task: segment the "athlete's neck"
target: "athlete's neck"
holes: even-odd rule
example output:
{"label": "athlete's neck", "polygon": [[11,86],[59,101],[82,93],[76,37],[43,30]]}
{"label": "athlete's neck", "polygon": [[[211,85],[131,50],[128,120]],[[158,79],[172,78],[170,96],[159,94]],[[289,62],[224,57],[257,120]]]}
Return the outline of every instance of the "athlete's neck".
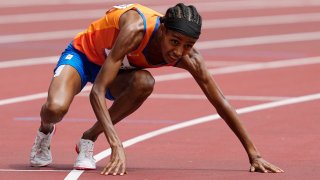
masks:
{"label": "athlete's neck", "polygon": [[150,43],[149,44],[147,48],[147,53],[146,51],[148,62],[154,65],[164,64],[166,62],[163,59],[161,49],[162,51],[161,44],[162,32],[162,28],[159,27],[156,31],[153,38],[152,38]]}

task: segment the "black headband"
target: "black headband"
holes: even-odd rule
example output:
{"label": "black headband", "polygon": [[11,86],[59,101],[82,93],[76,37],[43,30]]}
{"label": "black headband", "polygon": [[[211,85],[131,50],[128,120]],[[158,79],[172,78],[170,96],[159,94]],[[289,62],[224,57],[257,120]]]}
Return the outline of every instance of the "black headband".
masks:
{"label": "black headband", "polygon": [[170,19],[165,18],[164,23],[165,27],[171,30],[173,30],[183,34],[187,36],[189,36],[198,39],[201,33],[201,25],[195,23],[182,18]]}

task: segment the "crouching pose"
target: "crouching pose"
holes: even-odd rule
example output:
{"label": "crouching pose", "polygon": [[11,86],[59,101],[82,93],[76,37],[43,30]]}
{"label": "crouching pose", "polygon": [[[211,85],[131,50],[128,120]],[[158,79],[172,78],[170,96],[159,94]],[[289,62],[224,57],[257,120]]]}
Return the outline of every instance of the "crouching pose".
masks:
{"label": "crouching pose", "polygon": [[[155,81],[152,75],[144,69],[168,66],[173,66],[187,70],[193,77],[216,110],[240,140],[248,155],[251,166],[250,171],[271,172],[284,172],[281,169],[264,160],[254,145],[240,121],[237,113],[225,98],[205,66],[203,58],[197,50],[193,47],[201,34],[201,18],[194,6],[186,6],[181,3],[169,8],[164,16],[153,10],[138,4],[132,4],[116,6],[107,11],[105,16],[91,24],[87,30],[78,34],[68,46],[62,54],[54,71],[54,76],[50,86],[46,103],[41,108],[41,124],[31,152],[30,160],[31,166],[46,166],[53,162],[50,150],[51,139],[55,128],[55,124],[61,121],[67,112],[74,97],[89,82],[94,83],[90,95],[90,101],[97,119],[96,123],[84,133],[77,147],[79,154],[74,165],[74,169],[95,169],[96,165],[93,156],[94,143],[99,135],[103,132],[112,150],[110,161],[100,173],[105,174],[122,175],[126,173],[126,159],[123,146],[115,130],[114,125],[138,109],[153,91]],[[105,98],[115,101],[109,109],[106,104]]]}

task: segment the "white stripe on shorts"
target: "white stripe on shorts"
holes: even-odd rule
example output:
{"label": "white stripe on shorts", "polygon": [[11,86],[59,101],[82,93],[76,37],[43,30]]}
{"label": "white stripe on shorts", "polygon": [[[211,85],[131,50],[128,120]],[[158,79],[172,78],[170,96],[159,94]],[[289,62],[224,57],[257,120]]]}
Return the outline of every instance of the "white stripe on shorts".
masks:
{"label": "white stripe on shorts", "polygon": [[65,66],[66,65],[61,65],[55,70],[54,77],[56,77],[60,75],[62,71]]}

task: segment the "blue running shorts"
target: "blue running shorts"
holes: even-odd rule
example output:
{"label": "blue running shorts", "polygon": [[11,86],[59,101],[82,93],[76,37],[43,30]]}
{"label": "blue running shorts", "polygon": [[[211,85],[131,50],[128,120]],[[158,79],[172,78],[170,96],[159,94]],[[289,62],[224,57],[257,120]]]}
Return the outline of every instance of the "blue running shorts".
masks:
{"label": "blue running shorts", "polygon": [[[73,47],[72,43],[72,41],[61,55],[59,60],[54,70],[55,75],[56,74],[56,70],[59,69],[60,66],[65,65],[69,65],[75,68],[79,74],[81,79],[81,91],[85,85],[89,82],[93,83],[97,75],[100,70],[101,66],[95,64],[89,61],[85,54],[77,50]],[[107,88],[106,97],[106,98],[110,100],[114,100],[115,99],[111,94],[110,90],[108,89]]]}

